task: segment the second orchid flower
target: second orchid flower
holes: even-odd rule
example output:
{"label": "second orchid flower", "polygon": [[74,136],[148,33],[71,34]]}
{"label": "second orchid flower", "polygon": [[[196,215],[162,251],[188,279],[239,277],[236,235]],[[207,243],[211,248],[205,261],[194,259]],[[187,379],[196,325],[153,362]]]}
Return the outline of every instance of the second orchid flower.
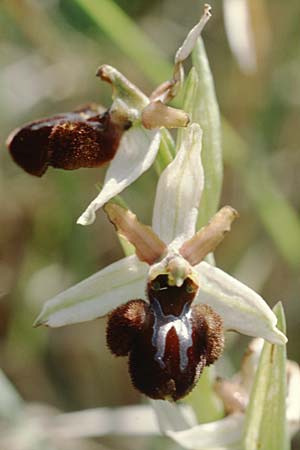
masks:
{"label": "second orchid flower", "polygon": [[[111,312],[108,328],[108,344],[115,355],[129,355],[132,380],[135,386],[150,397],[178,399],[191,390],[205,365],[212,363],[220,356],[223,348],[223,330],[232,330],[252,336],[262,337],[273,343],[286,344],[286,336],[276,328],[277,318],[262,298],[252,290],[221,270],[205,262],[203,258],[218,245],[237,213],[230,207],[222,208],[214,217],[209,225],[196,232],[197,213],[204,184],[203,170],[200,157],[202,132],[198,124],[192,124],[183,133],[180,147],[175,159],[163,172],[158,183],[154,208],[152,228],[142,225],[131,212],[113,204],[108,204],[105,209],[118,232],[127,238],[136,247],[136,255],[127,257],[111,265],[47,302],[36,323],[55,327],[98,318]],[[147,298],[143,295],[147,287]]]}

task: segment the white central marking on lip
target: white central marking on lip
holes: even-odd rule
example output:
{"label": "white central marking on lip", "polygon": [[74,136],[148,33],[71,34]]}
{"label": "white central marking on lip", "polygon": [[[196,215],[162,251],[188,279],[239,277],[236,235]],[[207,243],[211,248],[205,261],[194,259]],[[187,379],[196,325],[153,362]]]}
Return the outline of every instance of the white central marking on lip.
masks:
{"label": "white central marking on lip", "polygon": [[183,371],[188,366],[188,359],[187,350],[193,345],[192,336],[192,327],[190,319],[191,317],[191,310],[188,304],[185,304],[184,308],[179,316],[169,315],[164,315],[160,304],[154,297],[152,305],[155,320],[154,321],[153,329],[152,344],[157,350],[155,355],[155,359],[159,364],[162,369],[166,368],[163,359],[165,353],[167,333],[174,327],[179,341],[179,350],[180,370]]}

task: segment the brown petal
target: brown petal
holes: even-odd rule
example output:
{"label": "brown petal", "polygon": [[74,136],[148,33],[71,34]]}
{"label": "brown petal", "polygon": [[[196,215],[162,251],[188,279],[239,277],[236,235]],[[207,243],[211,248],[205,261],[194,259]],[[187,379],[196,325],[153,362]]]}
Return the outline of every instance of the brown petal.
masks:
{"label": "brown petal", "polygon": [[230,231],[231,224],[238,216],[238,212],[229,206],[225,206],[215,214],[207,226],[204,227],[189,240],[183,243],[179,251],[184,258],[193,266],[202,261],[206,255],[215,250],[215,249],[223,239],[226,232]]}
{"label": "brown petal", "polygon": [[150,227],[139,222],[134,214],[129,210],[123,208],[118,205],[110,203],[108,203],[103,207],[109,219],[115,227],[117,232],[126,238],[129,242],[135,246],[137,255],[139,259],[151,265],[161,257],[166,250],[166,246],[154,232]]}
{"label": "brown petal", "polygon": [[123,305],[113,310],[109,317],[106,333],[106,338],[108,347],[113,354],[117,356],[126,356],[131,349],[138,333],[139,333],[144,323],[148,307],[147,303],[140,299],[132,300]]}

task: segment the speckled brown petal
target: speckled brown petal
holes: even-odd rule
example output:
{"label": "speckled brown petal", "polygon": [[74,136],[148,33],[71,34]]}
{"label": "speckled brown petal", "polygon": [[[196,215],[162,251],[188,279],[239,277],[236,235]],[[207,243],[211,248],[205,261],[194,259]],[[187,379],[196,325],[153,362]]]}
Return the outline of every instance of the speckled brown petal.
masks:
{"label": "speckled brown petal", "polygon": [[136,250],[136,254],[140,261],[146,262],[151,265],[159,259],[163,255],[166,250],[166,246],[154,232],[150,227],[145,225],[138,221],[137,217],[130,211],[121,207],[117,204],[107,203],[104,208],[105,211],[109,219],[115,227],[117,232],[126,238],[129,242],[135,246]]}
{"label": "speckled brown petal", "polygon": [[103,112],[102,108],[96,105],[90,105],[76,111],[58,115],[47,119],[42,119],[28,124],[14,131],[7,140],[7,145],[14,161],[30,174],[41,177],[50,166],[67,170],[72,170],[83,167],[99,167],[113,158],[117,150],[121,136],[128,123],[118,124],[112,122],[109,112]]}
{"label": "speckled brown petal", "polygon": [[213,252],[223,239],[226,232],[230,231],[231,223],[238,217],[238,213],[234,209],[229,206],[225,206],[219,211],[215,215],[211,220],[208,225],[204,227],[190,239],[188,241],[184,242],[179,251],[184,258],[193,266],[201,262],[208,253]]}

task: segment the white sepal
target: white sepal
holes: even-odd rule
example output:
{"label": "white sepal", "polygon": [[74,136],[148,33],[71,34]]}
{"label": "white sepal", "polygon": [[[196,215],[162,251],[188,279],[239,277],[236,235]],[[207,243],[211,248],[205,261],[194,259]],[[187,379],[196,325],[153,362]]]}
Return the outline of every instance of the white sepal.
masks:
{"label": "white sepal", "polygon": [[244,420],[244,415],[240,414],[234,414],[236,415],[231,415],[221,420],[195,426],[189,429],[181,431],[168,431],[166,434],[184,448],[192,450],[219,450],[236,449],[241,447],[236,447],[237,443],[241,440]]}
{"label": "white sepal", "polygon": [[232,330],[254,337],[261,337],[274,344],[285,344],[287,340],[286,336],[276,327],[277,319],[275,315],[261,296],[242,283],[221,270],[203,261],[193,268],[198,272],[199,278],[199,290],[196,301],[209,305],[222,317],[225,329]]}
{"label": "white sepal", "polygon": [[167,245],[176,239],[176,247],[194,235],[197,218],[199,204],[204,184],[204,180],[203,169],[200,156],[201,150],[202,131],[199,125],[194,123],[183,130],[181,145],[175,159],[169,164],[160,177],[157,188],[153,214],[152,228]]}
{"label": "white sepal", "polygon": [[46,302],[40,314],[35,323],[36,326],[41,325],[46,325],[52,327],[56,327],[95,319],[104,316],[118,306],[132,299],[140,298],[144,298],[145,282],[148,270],[147,264],[140,262],[135,255],[124,258],[108,266],[86,279],[54,297]]}
{"label": "white sepal", "polygon": [[146,130],[139,126],[135,126],[125,132],[121,140],[119,148],[106,173],[104,185],[101,191],[95,199],[90,204],[84,212],[79,218],[77,222],[82,225],[88,225],[94,222],[95,218],[95,212],[107,202],[122,191],[131,184],[151,166],[159,149],[161,137],[160,132],[156,130]]}
{"label": "white sepal", "polygon": [[184,404],[180,405],[177,403],[173,403],[163,400],[149,400],[153,408],[156,415],[157,420],[159,429],[162,434],[166,434],[170,431],[180,431],[191,428],[197,424],[197,419],[192,408],[188,405]]}

